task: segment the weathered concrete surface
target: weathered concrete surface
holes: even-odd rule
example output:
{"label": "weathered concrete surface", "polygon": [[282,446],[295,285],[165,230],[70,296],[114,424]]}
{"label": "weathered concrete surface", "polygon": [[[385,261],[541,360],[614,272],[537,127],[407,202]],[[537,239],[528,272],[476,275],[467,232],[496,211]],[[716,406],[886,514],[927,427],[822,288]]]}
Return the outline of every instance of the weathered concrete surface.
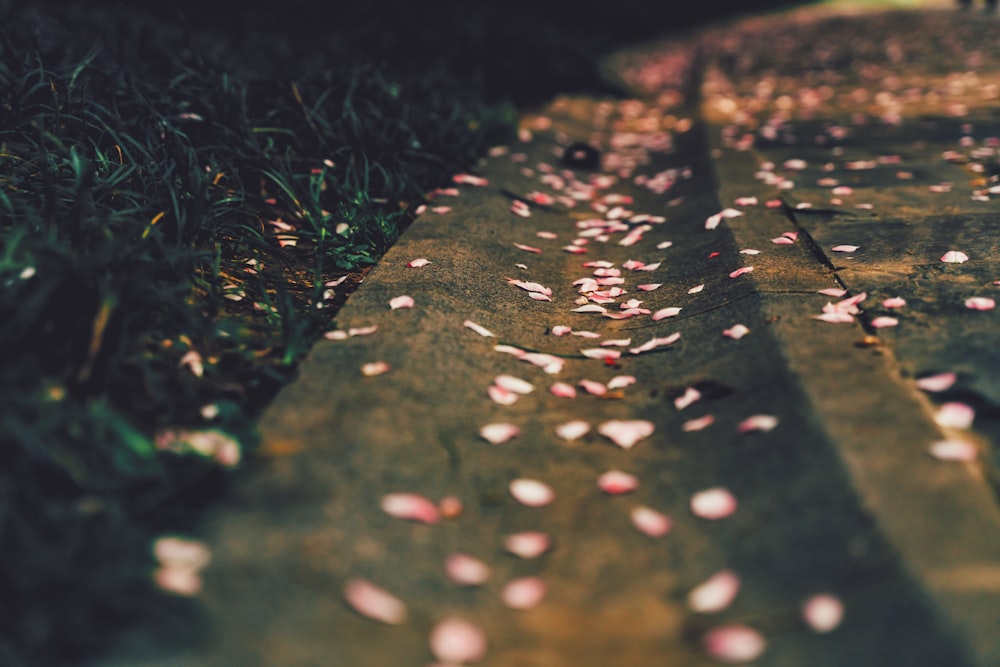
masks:
{"label": "weathered concrete surface", "polygon": [[[817,191],[779,190],[754,178],[769,146],[737,145],[721,132],[733,119],[714,116],[712,86],[753,78],[752,66],[726,73],[725,54],[742,48],[738,40],[716,54],[692,41],[655,49],[660,69],[642,69],[650,51],[621,56],[620,80],[645,71],[647,102],[559,100],[537,117],[525,118],[533,138],[482,164],[488,187],[463,187],[449,214],[421,216],[337,316],[338,329],[378,324],[375,335],[319,343],[262,421],[265,455],[240,479],[230,504],[215,514],[205,531],[214,553],[203,596],[209,627],[201,644],[152,653],[137,638],[102,665],[215,667],[281,665],[428,665],[428,631],[442,616],[458,615],[480,624],[491,641],[485,664],[509,667],[710,665],[701,640],[709,629],[737,622],[759,630],[768,647],[752,664],[780,667],[996,665],[1000,517],[979,465],[945,464],[926,456],[926,445],[944,436],[932,421],[932,404],[910,383],[914,374],[958,369],[963,389],[992,399],[997,368],[970,335],[994,336],[993,315],[952,307],[967,286],[987,286],[995,247],[978,240],[976,262],[956,267],[935,264],[938,243],[972,252],[971,239],[988,231],[997,205],[955,196],[952,210],[917,186],[906,215],[893,208],[904,196],[883,185],[870,190],[884,199],[870,211],[818,200]],[[584,256],[560,250],[578,235],[577,221],[606,217],[585,199],[576,205],[533,206],[528,219],[510,213],[511,195],[563,194],[541,164],[566,181],[590,179],[588,171],[565,175],[556,155],[568,140],[593,140],[605,147],[605,171],[621,177],[595,193],[632,196],[628,211],[666,216],[630,248],[619,245],[623,232],[590,241]],[[652,310],[679,306],[680,314],[655,322],[647,315],[618,321],[573,311],[583,261],[605,260],[620,268],[627,259],[664,263],[653,272],[622,271],[628,295]],[[855,324],[826,324],[812,319],[829,299],[815,292],[844,285],[876,302],[897,292],[909,301],[896,330],[880,330],[881,345],[858,346],[878,308],[866,309]],[[342,601],[343,582],[361,575],[405,600],[410,620],[394,628],[360,617]],[[462,515],[428,527],[387,517],[378,504],[393,491],[462,499]],[[656,432],[626,452],[593,432],[570,444],[556,437],[555,426],[576,418],[595,426],[614,418],[652,420]],[[732,606],[716,614],[696,614],[686,603],[687,592],[722,568],[737,572],[743,584]],[[443,559],[453,551],[469,552],[493,566],[493,578],[480,589],[459,588],[444,576]],[[579,354],[604,340],[632,338],[632,346],[676,331],[682,338],[664,349],[606,363]],[[810,631],[799,613],[805,599],[822,591],[844,602],[844,623],[828,635]],[[541,575],[550,586],[546,600],[532,610],[508,610],[498,594],[509,578]],[[716,522],[695,517],[688,506],[692,493],[715,486],[728,487],[740,502],[736,514]],[[600,380],[634,374],[636,383],[605,397],[556,398],[547,389],[553,381]],[[538,529],[553,536],[552,551],[532,561],[504,553],[504,535]],[[632,529],[627,512],[638,503],[655,507],[673,519],[671,534],[655,540]],[[521,507],[506,490],[517,476],[544,480],[557,494],[548,508]],[[485,393],[498,373],[515,374],[536,386],[513,405],[496,405]],[[555,376],[492,348],[499,343],[560,356],[566,364]],[[632,495],[609,497],[596,488],[597,476],[611,468],[633,473],[641,484]],[[495,421],[515,422],[523,432],[510,442],[493,446],[476,435],[480,426]],[[762,203],[708,231],[705,219],[749,194]],[[552,288],[552,301],[534,301],[505,278],[534,281]],[[758,413],[777,417],[774,431],[740,434],[738,424]],[[658,194],[634,180],[671,171],[677,180]],[[935,182],[955,166],[932,159],[934,147],[920,159]],[[551,334],[556,324],[599,333],[600,340]],[[361,377],[360,366],[385,360],[392,370],[378,377]],[[702,399],[680,410],[673,400],[693,385]],[[415,298],[413,309],[390,311],[388,301],[404,293]],[[839,242],[862,246],[851,260],[829,251]],[[708,72],[703,125],[695,85]],[[462,326],[468,318],[497,334],[487,339]],[[737,341],[721,333],[738,322],[751,332]],[[686,422],[711,414],[715,421],[701,430],[685,429]],[[812,198],[827,212],[802,213],[793,207]],[[800,233],[794,244],[777,246],[769,241],[787,231]],[[954,345],[934,344],[953,331],[970,333]],[[810,148],[807,170],[829,157]],[[405,265],[419,256],[432,262],[421,269]],[[762,206],[771,197],[784,199],[783,209]],[[905,239],[912,254],[899,251],[892,238]],[[514,242],[538,247],[540,254],[517,249]],[[643,283],[663,284],[651,292],[636,290]],[[883,155],[877,143],[862,150]]]}

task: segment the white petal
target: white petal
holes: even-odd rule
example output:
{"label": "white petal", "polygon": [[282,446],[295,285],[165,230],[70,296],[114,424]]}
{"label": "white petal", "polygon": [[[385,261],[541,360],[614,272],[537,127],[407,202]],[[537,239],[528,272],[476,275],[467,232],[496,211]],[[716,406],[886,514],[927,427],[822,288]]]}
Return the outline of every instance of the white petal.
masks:
{"label": "white petal", "polygon": [[963,403],[955,402],[949,402],[941,405],[938,409],[935,416],[935,421],[939,426],[960,429],[968,429],[973,423],[975,416],[975,411],[969,406]]}
{"label": "white petal", "polygon": [[898,326],[899,322],[897,318],[886,316],[875,317],[871,322],[871,326],[876,329],[892,327]]}
{"label": "white petal", "polygon": [[463,324],[466,327],[484,337],[496,337],[493,333],[476,323],[470,320],[465,320]]}
{"label": "white petal", "polygon": [[644,420],[611,420],[601,424],[598,428],[599,433],[613,441],[618,446],[624,449],[630,449],[640,440],[651,435],[654,431],[654,423]]}
{"label": "white petal", "polygon": [[484,584],[490,577],[492,572],[490,567],[482,561],[470,555],[458,552],[447,555],[445,562],[445,572],[449,579],[455,583],[464,586],[475,586]]}
{"label": "white petal", "polygon": [[702,430],[714,423],[714,416],[709,414],[700,418],[689,420],[682,425],[682,430],[685,432],[693,432]]}
{"label": "white petal", "polygon": [[699,293],[704,290],[705,285],[704,284],[700,284],[693,287],[688,290],[688,294],[695,294]]}
{"label": "white petal", "polygon": [[982,311],[995,309],[996,303],[994,299],[986,297],[972,297],[965,300],[964,304],[967,309]]}
{"label": "white petal", "polygon": [[587,422],[580,420],[574,420],[557,426],[555,429],[556,434],[561,438],[567,440],[575,440],[589,432],[590,426]]}
{"label": "white petal", "polygon": [[837,628],[843,619],[844,611],[843,603],[835,596],[828,594],[817,594],[805,601],[802,608],[802,616],[806,623],[817,633],[827,633]]}
{"label": "white petal", "polygon": [[629,375],[620,375],[614,377],[607,382],[607,390],[613,390],[630,386],[636,382],[636,377]]}
{"label": "white petal", "polygon": [[527,531],[508,535],[505,539],[505,549],[510,553],[524,559],[532,559],[537,557],[548,551],[551,546],[551,539],[546,533],[534,531]]}
{"label": "white petal", "polygon": [[730,606],[740,589],[740,578],[733,572],[726,569],[717,573],[690,591],[687,598],[688,606],[697,613],[715,613],[723,610]]}
{"label": "white petal", "polygon": [[612,360],[620,358],[621,352],[617,350],[613,350],[605,348],[593,348],[580,350],[580,351],[583,356],[593,359],[610,359]]}
{"label": "white petal", "polygon": [[649,351],[659,347],[671,345],[681,338],[681,334],[678,332],[665,337],[654,337],[645,343],[636,348],[632,348],[628,351],[634,355]]}
{"label": "white petal", "polygon": [[506,606],[513,609],[530,609],[541,603],[547,592],[547,586],[541,577],[524,577],[509,581],[504,587],[501,593],[501,599]]}
{"label": "white petal", "polygon": [[575,398],[577,394],[576,389],[571,385],[561,382],[557,382],[550,386],[550,391],[553,395],[564,398]]}
{"label": "white petal", "polygon": [[418,258],[408,262],[406,267],[413,268],[420,268],[430,263],[429,259],[423,258]]}
{"label": "white petal", "polygon": [[412,308],[414,305],[414,300],[411,296],[405,295],[401,295],[391,299],[389,303],[390,307],[392,310],[408,308]]}
{"label": "white petal", "polygon": [[211,551],[205,544],[199,541],[171,536],[159,537],[154,543],[153,551],[157,561],[162,565],[171,568],[198,571],[207,566],[211,560]]}
{"label": "white petal", "polygon": [[545,506],[553,502],[555,497],[554,491],[546,484],[538,480],[519,478],[510,482],[509,487],[509,491],[514,498],[524,505],[530,507],[540,507]]}
{"label": "white petal", "polygon": [[849,314],[840,312],[826,312],[813,318],[822,321],[829,323],[850,323],[854,321],[853,316]]}
{"label": "white petal", "polygon": [[606,386],[601,383],[587,379],[583,379],[578,382],[578,385],[588,393],[592,395],[602,396],[606,394],[607,390]]}
{"label": "white petal", "polygon": [[820,290],[816,293],[835,298],[840,298],[847,294],[847,290],[839,288],[827,288]]}
{"label": "white petal", "polygon": [[738,503],[733,495],[726,489],[719,487],[715,487],[693,494],[690,502],[691,510],[694,515],[707,520],[717,520],[725,518],[731,515],[736,511]]}
{"label": "white petal", "polygon": [[946,263],[965,263],[969,258],[964,252],[952,250],[945,253],[939,260]]}
{"label": "white petal", "polygon": [[889,309],[900,308],[906,305],[905,299],[898,297],[890,297],[882,301],[882,306]]}
{"label": "white petal", "polygon": [[494,382],[496,385],[508,391],[523,395],[533,392],[534,386],[525,380],[506,374],[502,374],[495,377]]}
{"label": "white petal", "polygon": [[528,295],[531,298],[538,301],[551,301],[551,299],[548,295],[538,292],[529,292]]}
{"label": "white petal", "polygon": [[706,650],[714,658],[727,663],[742,663],[752,661],[762,655],[766,647],[766,642],[761,634],[754,629],[741,625],[729,625],[716,628],[708,632],[703,639]]}
{"label": "white petal", "polygon": [[922,378],[917,379],[915,383],[917,387],[925,391],[932,392],[940,392],[945,391],[953,386],[957,380],[957,375],[952,372],[945,372]]}
{"label": "white petal", "polygon": [[496,385],[491,385],[487,391],[490,398],[496,403],[500,405],[513,405],[519,398],[518,394],[514,393]]}
{"label": "white petal", "polygon": [[642,291],[653,291],[657,289],[662,286],[662,283],[655,283],[653,284],[642,284],[637,286],[638,289]]}
{"label": "white petal", "polygon": [[651,508],[644,506],[637,506],[632,509],[630,513],[630,518],[634,527],[641,532],[651,537],[661,537],[669,533],[672,526],[671,520],[665,515]]}
{"label": "white petal", "polygon": [[606,313],[607,309],[601,306],[594,304],[589,304],[578,307],[572,310],[572,312],[583,313]]}
{"label": "white petal", "polygon": [[637,478],[630,474],[617,470],[611,470],[600,475],[597,482],[599,488],[606,493],[613,495],[618,495],[632,492],[638,488],[639,483]]}
{"label": "white petal", "polygon": [[858,250],[861,246],[853,245],[849,245],[846,244],[834,246],[831,250],[835,252],[852,253]]}
{"label": "white petal", "polygon": [[516,436],[520,435],[520,429],[516,425],[508,423],[491,423],[480,428],[479,435],[484,439],[493,444],[501,444],[508,441]]}
{"label": "white petal", "polygon": [[701,398],[701,393],[696,389],[692,387],[687,387],[684,394],[674,399],[675,406],[679,411],[687,407]]}
{"label": "white petal", "polygon": [[556,336],[562,336],[571,333],[572,331],[571,327],[565,326],[555,326],[551,328],[551,333]]}
{"label": "white petal", "polygon": [[738,340],[747,335],[750,331],[745,325],[738,323],[723,331],[723,335],[732,339]]}
{"label": "white petal", "polygon": [[978,457],[978,448],[974,443],[956,440],[946,440],[933,443],[929,449],[930,454],[935,458],[943,461],[966,462],[970,462],[974,460]]}
{"label": "white petal", "polygon": [[392,493],[381,497],[381,509],[394,518],[406,519],[428,524],[433,524],[438,522],[440,516],[436,505],[426,498],[417,494],[407,493]]}
{"label": "white petal", "polygon": [[372,377],[384,374],[390,370],[389,366],[386,362],[380,361],[363,364],[361,368],[361,373],[366,377]]}
{"label": "white petal", "polygon": [[360,577],[346,581],[343,592],[344,598],[355,611],[364,616],[387,624],[396,625],[403,623],[407,616],[407,610],[405,604],[398,598],[387,591]]}
{"label": "white petal", "polygon": [[488,643],[485,634],[480,628],[467,621],[454,617],[450,617],[438,622],[432,630],[429,639],[429,646],[436,659],[444,663],[460,665],[465,663],[482,661],[486,656]]}

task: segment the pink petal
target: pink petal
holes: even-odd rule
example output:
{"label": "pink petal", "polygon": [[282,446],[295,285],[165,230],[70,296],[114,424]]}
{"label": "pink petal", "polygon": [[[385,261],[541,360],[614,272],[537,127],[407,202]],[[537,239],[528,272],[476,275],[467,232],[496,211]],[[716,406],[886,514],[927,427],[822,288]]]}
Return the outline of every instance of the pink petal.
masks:
{"label": "pink petal", "polygon": [[429,259],[423,258],[418,258],[408,262],[406,266],[410,268],[420,268],[430,263]]}
{"label": "pink petal", "polygon": [[363,364],[361,368],[361,373],[366,377],[371,377],[381,375],[389,371],[390,367],[386,362],[380,361]]}
{"label": "pink petal", "polygon": [[407,610],[405,605],[400,599],[383,589],[364,579],[355,578],[347,581],[343,590],[344,597],[348,604],[358,613],[369,618],[393,625],[399,625],[407,619]]}
{"label": "pink petal", "polygon": [[736,278],[742,275],[752,272],[755,268],[752,266],[746,266],[738,269],[730,273],[729,276],[731,278]]}
{"label": "pink petal", "polygon": [[750,331],[745,325],[738,323],[723,331],[723,335],[732,339],[738,340],[747,335]]}
{"label": "pink petal", "polygon": [[471,662],[479,662],[486,657],[488,643],[484,632],[478,627],[467,621],[454,617],[450,617],[438,622],[432,630],[429,639],[429,646],[436,659],[444,663],[459,665]]}
{"label": "pink petal", "polygon": [[538,292],[529,292],[528,295],[531,298],[538,301],[551,301],[551,299],[548,295]]}
{"label": "pink petal", "polygon": [[199,541],[170,536],[156,538],[153,547],[153,552],[156,559],[163,566],[174,569],[185,569],[197,572],[207,566],[211,560],[211,552],[205,544]]}
{"label": "pink petal", "polygon": [[436,524],[440,517],[437,507],[434,503],[422,496],[410,493],[391,493],[382,497],[381,504],[382,510],[394,518],[407,519],[429,524]]}
{"label": "pink petal", "polygon": [[170,594],[189,597],[199,594],[203,587],[203,580],[197,570],[164,566],[156,569],[153,574],[153,581],[158,588]]}
{"label": "pink petal", "polygon": [[714,423],[714,415],[706,415],[700,418],[689,420],[682,425],[682,430],[685,432],[693,432],[703,430]]}
{"label": "pink petal", "polygon": [[528,531],[509,535],[505,539],[505,549],[510,553],[524,559],[533,559],[543,554],[549,550],[551,546],[551,538],[545,533],[534,531]]}
{"label": "pink petal", "polygon": [[700,284],[689,289],[687,293],[690,294],[695,294],[699,293],[703,290],[705,286],[704,284]]}
{"label": "pink petal", "polygon": [[706,650],[713,658],[729,663],[742,663],[752,661],[762,655],[766,647],[766,641],[760,633],[753,629],[743,625],[734,624],[716,628],[708,632],[703,639]]}
{"label": "pink petal", "polygon": [[817,594],[806,600],[802,607],[802,617],[814,632],[821,633],[827,633],[837,628],[843,619],[844,611],[843,603],[835,596],[828,594]]}
{"label": "pink petal", "polygon": [[666,337],[655,337],[636,348],[632,348],[628,351],[634,355],[649,351],[659,347],[671,345],[680,339],[680,333],[677,332]]}
{"label": "pink petal", "polygon": [[949,402],[941,405],[938,409],[934,418],[936,423],[940,426],[946,428],[967,429],[971,427],[975,417],[975,411],[969,406],[963,403],[955,402]]}
{"label": "pink petal", "polygon": [[731,515],[736,511],[738,504],[734,496],[727,490],[721,487],[715,487],[694,494],[690,501],[691,510],[694,515],[707,520],[717,520],[725,518]]}
{"label": "pink petal", "polygon": [[519,249],[528,252],[537,254],[541,254],[542,250],[539,248],[523,244],[517,243],[512,244]]}
{"label": "pink petal", "polygon": [[833,311],[835,312],[825,312],[820,315],[812,317],[815,319],[829,323],[852,323],[854,320],[853,316],[847,313],[839,312]]}
{"label": "pink petal", "polygon": [[530,282],[507,278],[506,282],[529,292],[535,292],[550,296],[553,294],[551,288],[546,287],[536,282]]}
{"label": "pink petal", "polygon": [[729,607],[740,590],[741,583],[739,577],[733,572],[726,569],[717,573],[689,592],[687,600],[689,607],[697,613],[716,613]]}
{"label": "pink petal", "polygon": [[601,424],[598,428],[598,432],[612,441],[623,449],[630,449],[640,440],[651,435],[655,428],[652,422],[641,420],[611,420]]}
{"label": "pink petal", "polygon": [[536,236],[543,239],[549,240],[553,240],[559,237],[557,234],[553,232],[540,230],[536,232]]}
{"label": "pink petal", "polygon": [[493,347],[494,351],[512,355],[520,359],[521,359],[528,354],[527,352],[514,346],[500,344]]}
{"label": "pink petal", "polygon": [[617,350],[613,350],[605,348],[594,348],[590,349],[584,349],[580,351],[583,356],[593,359],[609,359],[614,360],[620,358],[621,352]]}
{"label": "pink petal", "polygon": [[514,393],[496,385],[491,385],[487,391],[490,398],[496,403],[502,405],[513,405],[519,398],[518,394]]}
{"label": "pink petal", "polygon": [[790,238],[783,236],[779,236],[781,237],[772,238],[771,241],[773,244],[782,245],[790,245],[794,244],[794,240]]}
{"label": "pink petal", "polygon": [[658,321],[669,317],[673,317],[677,315],[681,312],[682,308],[678,307],[669,307],[657,311],[652,314],[651,319],[654,321]]}
{"label": "pink petal", "polygon": [[529,609],[538,605],[545,598],[547,591],[547,585],[541,577],[524,577],[509,581],[504,587],[501,593],[501,599],[506,606],[513,609]]}
{"label": "pink petal", "polygon": [[493,333],[476,323],[470,320],[464,320],[463,326],[470,329],[475,332],[484,337],[496,337]]}
{"label": "pink petal", "polygon": [[967,309],[977,310],[980,311],[991,310],[995,308],[996,304],[994,299],[985,297],[973,297],[965,300],[964,304]]}
{"label": "pink petal", "polygon": [[578,382],[578,385],[588,393],[599,396],[607,394],[607,390],[606,386],[598,382],[587,379],[583,379]]}
{"label": "pink petal", "polygon": [[556,336],[562,336],[571,333],[572,331],[571,327],[565,326],[555,326],[551,328],[551,333]]}
{"label": "pink petal", "polygon": [[359,327],[353,327],[348,329],[348,336],[354,337],[355,336],[364,336],[374,334],[378,329],[377,325],[369,325],[371,326]]}
{"label": "pink petal", "polygon": [[638,289],[642,291],[653,291],[657,289],[662,286],[662,283],[656,283],[654,284],[642,284],[637,286]]}
{"label": "pink petal", "polygon": [[407,295],[401,295],[391,299],[389,303],[390,307],[392,310],[408,308],[412,308],[415,302],[413,298]]}
{"label": "pink petal", "polygon": [[525,395],[532,392],[534,388],[533,385],[522,379],[506,374],[496,375],[494,379],[495,385],[510,392]]}
{"label": "pink petal", "polygon": [[607,382],[607,390],[613,390],[623,388],[631,385],[635,383],[637,379],[633,376],[627,375],[619,375],[621,376],[616,376]]}
{"label": "pink petal", "polygon": [[750,417],[741,422],[738,426],[739,433],[747,433],[756,431],[767,432],[772,430],[778,425],[778,419],[771,415],[758,414]]}
{"label": "pink petal", "polygon": [[885,299],[882,303],[882,306],[889,309],[900,308],[906,305],[905,299],[898,297],[893,297]]}
{"label": "pink petal", "polygon": [[520,429],[516,425],[508,423],[491,423],[480,428],[479,435],[484,439],[493,444],[501,444],[511,439],[520,435]]}
{"label": "pink petal", "polygon": [[898,326],[899,322],[897,318],[886,316],[875,317],[871,322],[871,326],[877,329]]}
{"label": "pink petal", "polygon": [[581,313],[606,313],[607,309],[599,305],[593,304],[587,304],[574,309],[572,312]]}
{"label": "pink petal", "polygon": [[952,250],[945,253],[939,260],[946,263],[965,263],[969,258],[964,252]]}
{"label": "pink petal", "polygon": [[837,252],[852,253],[858,250],[861,246],[853,245],[848,245],[838,245],[833,247],[831,251]]}
{"label": "pink petal", "polygon": [[606,340],[601,342],[601,346],[604,347],[616,346],[621,347],[627,347],[631,342],[631,338],[627,339],[612,339]]}
{"label": "pink petal", "polygon": [[925,391],[932,392],[942,392],[952,387],[957,380],[957,375],[952,372],[945,372],[918,379],[915,383],[917,387]]}
{"label": "pink petal", "polygon": [[492,572],[490,567],[482,561],[468,554],[455,552],[448,555],[445,561],[445,571],[447,576],[452,582],[464,586],[475,586],[484,584],[490,577]]}
{"label": "pink petal", "polygon": [[630,513],[630,518],[634,527],[645,535],[656,538],[664,536],[671,530],[672,524],[671,520],[665,515],[653,509],[646,506],[635,506]]}
{"label": "pink petal", "polygon": [[839,288],[827,288],[820,290],[819,289],[817,293],[835,298],[840,298],[847,294],[847,290]]}
{"label": "pink petal", "polygon": [[436,207],[432,207],[430,210],[436,214],[443,215],[451,212],[453,207],[445,206],[438,206]]}
{"label": "pink petal", "polygon": [[553,395],[564,398],[575,398],[577,394],[576,389],[571,385],[561,382],[557,382],[550,386],[550,391]]}
{"label": "pink petal", "polygon": [[540,507],[548,505],[554,501],[555,495],[551,487],[540,481],[531,479],[519,478],[510,482],[509,487],[509,491],[514,498],[524,505],[530,507]]}
{"label": "pink petal", "polygon": [[611,470],[601,475],[598,479],[598,487],[606,493],[613,495],[619,495],[631,492],[638,488],[639,483],[637,478],[630,474],[616,470]]}
{"label": "pink petal", "polygon": [[600,334],[594,332],[586,331],[573,331],[572,335],[578,336],[580,337],[593,339],[600,338]]}
{"label": "pink petal", "polygon": [[567,440],[574,440],[584,435],[589,432],[590,426],[587,422],[580,420],[575,420],[557,426],[555,430],[557,435],[561,438]]}
{"label": "pink petal", "polygon": [[464,173],[454,174],[452,178],[454,183],[461,184],[465,184],[480,187],[488,185],[488,179]]}
{"label": "pink petal", "polygon": [[679,410],[681,410],[687,407],[701,398],[700,392],[696,389],[692,387],[685,388],[685,393],[674,400],[675,407]]}
{"label": "pink petal", "polygon": [[974,461],[978,456],[978,447],[973,443],[964,441],[952,440],[946,440],[933,443],[929,449],[930,454],[935,458],[943,461],[968,462]]}

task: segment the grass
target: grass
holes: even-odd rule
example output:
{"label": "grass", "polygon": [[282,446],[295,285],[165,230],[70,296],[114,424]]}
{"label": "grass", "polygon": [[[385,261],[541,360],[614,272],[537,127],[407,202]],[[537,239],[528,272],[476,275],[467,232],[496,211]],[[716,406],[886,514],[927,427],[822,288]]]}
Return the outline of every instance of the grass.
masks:
{"label": "grass", "polygon": [[[51,12],[0,5],[0,284],[0,458],[0,663],[13,666],[63,664],[106,646],[122,622],[157,605],[150,540],[161,532],[192,529],[204,505],[223,490],[235,450],[215,447],[221,442],[238,443],[240,457],[253,453],[254,419],[275,391],[292,377],[296,363],[325,329],[350,290],[410,221],[409,206],[510,134],[514,115],[508,105],[488,105],[437,69],[396,78],[372,62],[292,62],[256,69],[234,47],[124,10],[91,16],[67,9]],[[207,431],[215,445],[201,446]]]}

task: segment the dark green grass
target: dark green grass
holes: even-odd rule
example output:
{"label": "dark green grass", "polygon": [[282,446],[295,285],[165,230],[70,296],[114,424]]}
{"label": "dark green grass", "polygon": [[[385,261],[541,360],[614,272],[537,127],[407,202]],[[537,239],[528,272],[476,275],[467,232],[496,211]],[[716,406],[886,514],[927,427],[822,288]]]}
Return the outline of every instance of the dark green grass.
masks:
{"label": "dark green grass", "polygon": [[[194,454],[169,438],[179,430],[216,429],[240,441],[246,457],[253,446],[253,417],[293,372],[296,361],[330,324],[331,315],[362,269],[379,259],[408,220],[405,207],[472,164],[488,145],[506,140],[513,120],[509,107],[485,105],[437,69],[398,79],[366,62],[285,62],[258,69],[224,41],[199,36],[124,10],[95,17],[67,10],[64,17],[0,4],[0,286],[0,664],[37,666],[70,661],[108,644],[123,621],[158,606],[150,581],[150,539],[161,532],[192,529],[204,504],[224,487],[227,471],[210,457]],[[323,284],[346,273],[355,277],[331,292]],[[181,362],[193,351],[202,363],[200,375]],[[209,421],[201,412],[209,404],[219,413]],[[296,240],[282,245],[279,232]]]}

